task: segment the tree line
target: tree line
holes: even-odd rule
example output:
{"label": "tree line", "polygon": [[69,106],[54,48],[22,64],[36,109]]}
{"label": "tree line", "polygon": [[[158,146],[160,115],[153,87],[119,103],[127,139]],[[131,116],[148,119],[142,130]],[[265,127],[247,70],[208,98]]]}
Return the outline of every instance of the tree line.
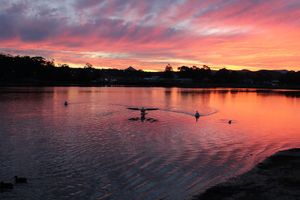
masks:
{"label": "tree line", "polygon": [[209,66],[205,65],[200,67],[196,66],[181,66],[175,71],[169,63],[163,72],[145,72],[140,70],[130,69],[125,70],[113,69],[96,69],[89,62],[83,68],[71,68],[66,64],[55,64],[53,60],[48,60],[42,57],[18,56],[14,56],[6,54],[0,54],[0,84],[3,85],[127,85],[182,86],[204,87],[217,86],[246,87],[283,87],[300,88],[300,71],[274,70],[261,70],[257,71],[241,70],[229,70],[225,68],[218,70],[212,70]]}

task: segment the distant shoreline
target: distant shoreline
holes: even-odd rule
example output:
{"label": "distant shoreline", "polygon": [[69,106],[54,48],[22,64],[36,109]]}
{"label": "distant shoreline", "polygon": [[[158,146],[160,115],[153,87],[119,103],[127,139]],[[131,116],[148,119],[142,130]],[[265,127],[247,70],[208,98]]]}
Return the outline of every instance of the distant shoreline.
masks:
{"label": "distant shoreline", "polygon": [[42,57],[18,56],[7,55],[0,53],[0,63],[2,67],[0,69],[0,86],[92,86],[96,87],[107,86],[146,87],[171,87],[194,88],[250,88],[283,89],[300,89],[300,71],[278,70],[261,70],[257,71],[243,70],[229,70],[225,68],[214,70],[207,65],[199,66],[181,66],[174,70],[170,64],[166,66],[164,71],[156,72],[148,72],[129,67],[125,69],[100,69],[94,68],[91,64],[87,63],[83,68],[71,68],[66,64],[55,64],[53,60],[48,60]]}
{"label": "distant shoreline", "polygon": [[179,84],[181,85],[175,84],[111,84],[109,85],[105,84],[101,84],[73,83],[0,83],[0,87],[159,87],[170,88],[174,87],[179,88],[194,88],[204,89],[225,88],[233,88],[239,89],[237,88],[245,89],[249,88],[250,89],[285,89],[296,90],[300,90],[300,85],[298,86],[276,86],[254,85],[244,85],[222,84],[200,84],[202,85],[196,84]]}
{"label": "distant shoreline", "polygon": [[246,200],[270,200],[293,199],[300,199],[300,192],[299,188],[300,182],[300,148],[293,149],[280,151],[269,157],[254,167],[253,169],[246,173],[210,188],[203,193],[194,197],[193,200],[219,200],[226,199],[237,200],[241,199]]}

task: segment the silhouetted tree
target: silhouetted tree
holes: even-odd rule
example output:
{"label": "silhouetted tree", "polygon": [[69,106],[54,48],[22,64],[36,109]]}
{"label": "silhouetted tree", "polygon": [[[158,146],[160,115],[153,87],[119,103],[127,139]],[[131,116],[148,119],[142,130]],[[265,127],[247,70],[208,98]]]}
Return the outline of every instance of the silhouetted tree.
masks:
{"label": "silhouetted tree", "polygon": [[86,69],[92,69],[93,67],[93,65],[89,63],[85,63],[87,64],[83,67]]}
{"label": "silhouetted tree", "polygon": [[174,76],[173,72],[173,68],[170,64],[166,64],[168,65],[165,67],[164,76],[163,74],[164,78],[173,78]]}
{"label": "silhouetted tree", "polygon": [[173,68],[170,64],[167,64],[166,68],[165,66],[165,72],[173,72]]}
{"label": "silhouetted tree", "polygon": [[62,64],[58,66],[61,68],[70,68],[69,65],[65,64]]}
{"label": "silhouetted tree", "polygon": [[187,66],[180,66],[182,67],[178,67],[178,70],[181,72],[186,72],[190,71],[190,68]]}
{"label": "silhouetted tree", "polygon": [[211,70],[209,66],[205,65],[203,65],[202,69],[207,70]]}
{"label": "silhouetted tree", "polygon": [[195,71],[193,72],[198,71],[201,70],[196,66],[192,66],[192,71]]}

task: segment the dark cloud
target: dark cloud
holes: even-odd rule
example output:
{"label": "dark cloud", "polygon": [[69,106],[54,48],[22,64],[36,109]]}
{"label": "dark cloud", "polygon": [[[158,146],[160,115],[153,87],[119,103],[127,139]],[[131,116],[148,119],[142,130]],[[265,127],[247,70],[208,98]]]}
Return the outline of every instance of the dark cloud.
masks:
{"label": "dark cloud", "polygon": [[55,18],[49,18],[46,16],[42,16],[31,15],[31,13],[28,13],[28,5],[20,4],[13,4],[5,10],[0,14],[0,26],[2,30],[0,32],[0,39],[8,39],[19,38],[24,41],[41,41],[52,37],[59,36],[59,32],[64,25],[65,21]]}
{"label": "dark cloud", "polygon": [[[295,12],[300,5],[298,1],[290,1],[284,5],[282,1],[275,1],[274,6],[269,6],[270,10],[264,9],[269,4],[264,1],[258,0],[251,0],[242,2],[234,0],[225,1],[217,0],[211,2],[201,1],[202,2],[177,0],[178,1],[168,0],[163,1],[159,0],[148,1],[130,0],[77,0],[74,4],[67,3],[63,5],[71,10],[74,5],[75,9],[72,14],[66,12],[62,17],[62,10],[58,8],[52,7],[48,3],[42,4],[26,4],[22,1],[19,3],[13,3],[0,13],[0,25],[2,29],[0,33],[0,38],[5,39],[18,37],[25,41],[38,41],[58,38],[62,35],[66,35],[77,38],[96,35],[96,36],[112,40],[125,39],[135,41],[156,41],[173,38],[176,35],[189,34],[189,27],[185,30],[179,30],[167,24],[161,24],[162,21],[173,20],[175,24],[183,20],[175,15],[183,16],[181,12],[185,12],[189,11],[194,12],[191,19],[196,23],[212,21],[211,22],[229,19],[242,18],[247,20],[253,18],[260,22],[264,20],[268,22],[272,19],[278,20],[277,16],[282,17],[283,12],[289,20],[295,16],[285,12]],[[102,5],[102,7],[93,11],[87,11],[83,14],[76,9],[83,9],[94,7],[98,5]],[[134,10],[138,16],[131,20],[127,14]],[[170,7],[178,7],[175,13],[171,13]],[[270,15],[275,15],[275,17],[266,16],[260,11],[264,11]],[[180,10],[181,5],[187,9]],[[151,20],[150,25],[144,25]],[[175,16],[168,18],[170,14]],[[123,15],[129,18],[122,18]],[[199,18],[198,21],[192,18]],[[280,19],[285,22],[285,18]],[[300,21],[294,18],[294,21]],[[113,18],[116,14],[117,18]],[[207,7],[203,8],[204,4]]]}
{"label": "dark cloud", "polygon": [[46,19],[36,20],[28,19],[28,20],[22,23],[19,28],[19,31],[21,39],[25,41],[39,41],[44,40],[50,38],[54,38],[55,36],[59,36],[59,34],[61,30],[61,24],[59,21]]}
{"label": "dark cloud", "polygon": [[88,8],[94,6],[102,4],[100,3],[105,3],[108,1],[104,0],[101,1],[97,0],[77,0],[74,4],[74,5],[77,9],[81,9]]}
{"label": "dark cloud", "polygon": [[[133,22],[128,22],[121,19],[114,19],[103,17],[81,24],[79,23],[69,23],[67,20],[53,17],[53,14],[58,10],[53,8],[46,9],[48,8],[41,9],[37,12],[39,15],[33,15],[23,12],[25,7],[22,5],[14,5],[2,13],[0,16],[0,25],[3,29],[0,33],[0,39],[19,38],[24,41],[34,42],[57,38],[58,40],[62,35],[77,38],[91,36],[95,35],[100,38],[111,40],[125,39],[133,41],[146,41],[157,40],[157,41],[170,38],[176,35],[178,31],[168,27],[143,26],[143,24],[137,24]],[[97,1],[89,1],[87,5],[91,5]],[[115,0],[114,3],[119,5],[121,1]],[[23,11],[21,12],[12,12],[12,10],[17,11]],[[121,7],[116,9],[122,9]],[[131,2],[127,0],[126,2]],[[44,14],[44,16],[40,15]]]}
{"label": "dark cloud", "polygon": [[1,29],[0,34],[0,40],[9,39],[14,38],[17,34],[15,30],[14,29],[13,22],[11,18],[9,18],[9,16],[1,14],[0,15],[0,25]]}

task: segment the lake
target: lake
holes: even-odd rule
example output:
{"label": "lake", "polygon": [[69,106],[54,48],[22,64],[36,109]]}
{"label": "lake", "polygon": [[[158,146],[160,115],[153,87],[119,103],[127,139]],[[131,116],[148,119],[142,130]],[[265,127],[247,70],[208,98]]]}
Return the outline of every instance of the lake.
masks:
{"label": "lake", "polygon": [[[11,87],[0,89],[0,181],[13,181],[14,175],[28,177],[28,184],[18,185],[12,191],[0,193],[0,199],[17,200],[106,200],[110,199],[133,200],[175,200],[188,199],[211,186],[227,179],[245,172],[264,159],[279,150],[300,147],[300,92],[288,90],[228,89],[147,88],[136,87]],[[160,108],[155,111],[147,111],[146,120],[141,121],[139,111],[130,110],[126,107],[141,107],[143,106]],[[202,116],[197,123],[193,115],[197,109]],[[65,99],[69,102],[68,106],[64,106]]]}

